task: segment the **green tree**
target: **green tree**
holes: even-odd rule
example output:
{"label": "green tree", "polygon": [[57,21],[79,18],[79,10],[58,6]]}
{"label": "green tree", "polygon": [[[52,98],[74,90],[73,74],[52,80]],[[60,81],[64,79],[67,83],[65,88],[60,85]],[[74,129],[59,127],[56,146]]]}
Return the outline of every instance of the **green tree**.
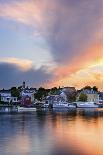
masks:
{"label": "green tree", "polygon": [[70,102],[75,102],[76,100],[76,93],[72,93],[74,94],[71,94],[70,98]]}
{"label": "green tree", "polygon": [[34,96],[35,98],[36,99],[40,101],[41,101],[46,97],[47,93],[46,89],[41,87],[40,87],[37,92],[36,92]]}
{"label": "green tree", "polygon": [[86,89],[91,90],[92,89],[91,86],[86,86],[82,89]]}
{"label": "green tree", "polygon": [[98,89],[95,85],[92,89],[97,92],[98,90]]}
{"label": "green tree", "polygon": [[19,86],[18,89],[21,93],[22,90],[22,86]]}
{"label": "green tree", "polygon": [[19,89],[15,88],[17,87],[12,87],[11,90],[11,96],[14,97],[20,98],[20,93]]}
{"label": "green tree", "polygon": [[76,92],[70,92],[72,93],[68,92],[70,93],[66,94],[68,102],[75,102],[76,100]]}
{"label": "green tree", "polygon": [[58,88],[57,87],[53,87],[53,89],[52,87],[50,91],[51,95],[53,95],[57,94]]}
{"label": "green tree", "polygon": [[87,95],[82,93],[81,93],[79,97],[79,101],[86,102],[87,100]]}

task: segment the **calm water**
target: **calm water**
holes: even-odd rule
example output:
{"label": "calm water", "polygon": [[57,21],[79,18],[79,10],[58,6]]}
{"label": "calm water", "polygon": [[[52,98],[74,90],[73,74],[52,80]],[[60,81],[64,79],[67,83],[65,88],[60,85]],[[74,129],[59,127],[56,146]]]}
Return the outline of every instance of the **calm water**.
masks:
{"label": "calm water", "polygon": [[65,112],[53,112],[41,111],[25,113],[11,114],[1,114],[0,117],[0,155],[103,155],[103,109],[95,110],[91,109],[91,110],[84,109],[86,110],[77,110]]}

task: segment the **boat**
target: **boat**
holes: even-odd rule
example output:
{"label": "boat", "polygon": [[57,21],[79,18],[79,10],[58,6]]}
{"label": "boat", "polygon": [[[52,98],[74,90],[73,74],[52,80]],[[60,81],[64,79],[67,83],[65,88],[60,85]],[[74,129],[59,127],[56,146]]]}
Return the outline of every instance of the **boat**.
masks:
{"label": "boat", "polygon": [[45,108],[49,108],[49,103],[45,103],[40,107]]}
{"label": "boat", "polygon": [[75,103],[78,109],[79,108],[98,108],[99,107],[96,103],[92,102],[77,102]]}
{"label": "boat", "polygon": [[76,108],[76,106],[70,103],[66,102],[54,102],[53,104],[53,108],[66,108],[67,109],[72,108]]}
{"label": "boat", "polygon": [[27,112],[32,111],[36,111],[36,108],[32,107],[18,107],[18,112]]}

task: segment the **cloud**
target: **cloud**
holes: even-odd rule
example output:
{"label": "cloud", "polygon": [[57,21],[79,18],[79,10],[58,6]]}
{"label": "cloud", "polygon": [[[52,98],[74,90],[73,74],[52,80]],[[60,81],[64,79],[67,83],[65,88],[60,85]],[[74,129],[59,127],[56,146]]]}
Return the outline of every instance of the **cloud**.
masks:
{"label": "cloud", "polygon": [[21,85],[23,81],[24,81],[31,86],[37,87],[42,85],[43,86],[46,82],[46,81],[51,79],[53,75],[51,74],[53,73],[48,72],[46,68],[44,67],[42,67],[38,69],[31,68],[27,70],[20,70],[22,69],[18,66],[14,64],[6,63],[7,62],[3,63],[4,62],[0,63],[0,87],[3,88],[7,88],[13,86],[17,86]]}
{"label": "cloud", "polygon": [[6,18],[16,21],[26,24],[30,25],[33,24],[33,20],[36,19],[34,20],[38,19],[37,20],[36,22],[40,20],[34,15],[35,13],[35,9],[32,3],[26,2],[27,1],[23,2],[19,2],[15,1],[11,3],[8,3],[0,4],[0,16]]}
{"label": "cloud", "polygon": [[0,62],[4,63],[8,63],[14,65],[15,65],[21,69],[22,70],[28,70],[32,68],[33,64],[33,62],[29,60],[24,59],[12,58],[0,58]]}
{"label": "cloud", "polygon": [[[100,0],[94,0],[94,2],[90,2],[89,0],[85,1],[87,2],[79,0],[78,2],[75,0],[74,1],[70,0],[51,0],[53,1],[45,0],[29,0],[25,0],[23,1],[15,1],[8,4],[9,3],[1,4],[0,7],[0,16],[6,18],[29,25],[33,26],[35,30],[36,29],[45,37],[49,45],[52,54],[54,59],[59,65],[63,65],[70,64],[74,58],[78,56],[79,58],[82,54],[87,53],[88,55],[88,51],[86,51],[91,45],[92,44],[98,41],[98,37],[100,37],[102,25],[103,25],[102,19],[102,15],[103,11],[102,10],[103,2]],[[91,60],[92,58],[93,60],[93,54],[92,56]]]}
{"label": "cloud", "polygon": [[46,40],[49,46],[52,55],[57,65],[56,69],[54,71],[55,75],[54,84],[56,81],[56,84],[70,77],[75,76],[77,72],[83,69],[85,70],[88,66],[95,64],[103,55],[103,16],[102,18],[103,10],[103,4],[102,0],[94,0],[93,2],[89,0],[84,1],[82,0],[51,0],[53,1],[47,0],[24,0],[22,1],[13,1],[10,3],[6,3],[0,4],[0,16],[7,19],[11,20],[31,26],[39,32]]}

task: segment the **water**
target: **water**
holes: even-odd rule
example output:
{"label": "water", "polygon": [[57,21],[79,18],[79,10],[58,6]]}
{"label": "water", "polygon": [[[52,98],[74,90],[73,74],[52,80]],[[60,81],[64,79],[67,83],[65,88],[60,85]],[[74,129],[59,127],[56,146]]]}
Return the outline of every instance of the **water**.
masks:
{"label": "water", "polygon": [[76,110],[63,112],[57,111],[41,111],[25,113],[9,114],[1,114],[0,117],[0,155],[103,155],[103,109],[87,109],[83,110]]}

